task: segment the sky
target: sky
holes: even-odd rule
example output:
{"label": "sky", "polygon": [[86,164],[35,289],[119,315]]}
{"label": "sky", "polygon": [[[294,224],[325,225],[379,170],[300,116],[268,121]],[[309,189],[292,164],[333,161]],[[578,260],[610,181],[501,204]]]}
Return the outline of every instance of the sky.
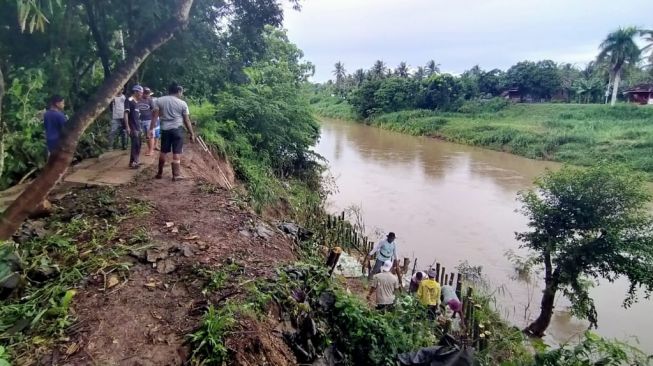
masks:
{"label": "sky", "polygon": [[393,68],[403,60],[414,69],[432,59],[439,63],[442,71],[457,74],[478,64],[484,69],[500,68],[504,70],[519,61],[548,59],[576,64],[581,67],[596,57],[599,45],[608,33],[622,26],[636,26],[653,29],[653,0],[441,0],[301,0],[302,9],[299,13],[286,6],[284,25],[291,41],[304,51],[305,59],[316,65],[316,72],[313,81],[322,82],[332,78],[333,64],[338,61],[343,62],[349,74],[360,68],[368,69],[378,58]]}

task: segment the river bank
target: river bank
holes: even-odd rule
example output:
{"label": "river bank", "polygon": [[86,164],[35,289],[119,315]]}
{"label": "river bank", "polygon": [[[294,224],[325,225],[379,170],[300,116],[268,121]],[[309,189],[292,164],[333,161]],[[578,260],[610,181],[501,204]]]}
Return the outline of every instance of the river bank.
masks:
{"label": "river bank", "polygon": [[[621,105],[616,107],[601,105],[555,104],[507,104],[495,99],[484,103],[476,101],[467,102],[456,112],[443,112],[424,110],[412,110],[376,115],[363,123],[386,129],[412,135],[433,137],[447,141],[491,149],[539,160],[546,160],[588,166],[602,160],[622,163],[633,169],[647,173],[653,180],[653,123],[653,109],[646,106]],[[336,97],[314,97],[312,106],[318,115],[339,119],[356,120],[356,116],[349,103]]]}
{"label": "river bank", "polygon": [[[518,211],[517,192],[531,187],[533,179],[549,168],[557,168],[557,163],[533,160],[509,154],[421,137],[416,137],[359,124],[327,119],[322,119],[322,138],[315,150],[327,159],[331,175],[339,189],[328,198],[329,210],[339,212],[353,206],[359,208],[370,233],[394,230],[399,237],[401,255],[418,258],[418,263],[429,264],[435,260],[455,266],[464,261],[472,265],[480,265],[490,282],[489,292],[495,294],[502,317],[519,327],[524,327],[537,315],[540,285],[538,281],[526,282],[516,278],[515,266],[505,254],[509,250],[520,252],[513,233],[527,230],[526,220]],[[651,303],[643,300],[625,311],[619,302],[626,289],[625,283],[618,281],[614,284],[603,282],[592,290],[599,312],[599,333],[606,337],[626,340],[649,352],[653,351],[653,342],[648,331],[653,324],[645,320]],[[558,301],[547,339],[553,345],[581,339],[588,324],[571,316],[568,303],[561,297]]]}

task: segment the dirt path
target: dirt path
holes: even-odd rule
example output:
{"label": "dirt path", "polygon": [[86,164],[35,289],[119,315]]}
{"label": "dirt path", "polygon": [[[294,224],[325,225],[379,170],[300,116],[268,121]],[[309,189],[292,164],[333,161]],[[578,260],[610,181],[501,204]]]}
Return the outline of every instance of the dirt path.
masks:
{"label": "dirt path", "polygon": [[[119,188],[116,193],[123,198],[144,200],[150,207],[150,213],[141,219],[122,222],[119,230],[127,232],[140,232],[148,237],[149,247],[125,259],[133,264],[127,275],[116,277],[109,276],[109,289],[106,278],[99,276],[90,279],[75,297],[74,311],[78,321],[70,335],[70,341],[63,344],[53,356],[51,364],[86,365],[181,365],[187,360],[191,351],[185,337],[198,326],[208,301],[202,293],[205,283],[198,275],[198,269],[218,269],[228,264],[237,264],[242,269],[238,280],[272,276],[274,268],[295,258],[292,241],[271,225],[264,222],[238,202],[230,192],[223,188],[225,178],[233,181],[233,172],[230,167],[194,146],[186,151],[182,165],[185,173],[190,179],[179,182],[171,182],[169,166],[163,180],[150,179],[154,174],[153,168],[146,169],[134,182]],[[258,323],[243,319],[233,337],[228,340],[227,345],[235,356],[233,364],[248,365],[279,365],[294,364],[293,357],[281,338],[270,331],[274,324]],[[111,176],[111,169],[102,175]],[[238,293],[238,285],[231,287]]]}

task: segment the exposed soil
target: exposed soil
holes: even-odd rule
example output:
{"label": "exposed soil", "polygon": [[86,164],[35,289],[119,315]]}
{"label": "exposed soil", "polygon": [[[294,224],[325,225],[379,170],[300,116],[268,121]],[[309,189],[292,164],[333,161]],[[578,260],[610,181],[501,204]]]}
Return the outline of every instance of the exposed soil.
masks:
{"label": "exposed soil", "polygon": [[[171,182],[169,165],[162,180],[153,180],[154,170],[148,169],[134,182],[117,190],[117,195],[128,200],[137,199],[149,202],[152,208],[150,214],[141,219],[122,222],[120,230],[126,232],[143,229],[153,245],[125,260],[134,263],[127,276],[114,279],[111,287],[105,289],[107,282],[103,276],[92,277],[75,297],[74,309],[78,322],[72,329],[69,342],[62,344],[48,362],[55,364],[84,365],[180,365],[187,360],[191,351],[185,337],[199,325],[207,300],[201,292],[205,283],[197,274],[197,268],[216,269],[226,264],[237,263],[242,269],[239,278],[230,278],[228,286],[232,291],[224,296],[238,296],[238,281],[273,275],[275,267],[295,259],[294,243],[272,225],[264,222],[235,198],[225,187],[234,184],[234,174],[228,163],[215,159],[196,145],[185,151],[182,165],[187,181]],[[275,319],[273,315],[269,320],[260,322],[249,319],[239,319],[237,327],[226,342],[233,355],[231,365],[295,365],[294,357],[279,334],[274,333]]]}

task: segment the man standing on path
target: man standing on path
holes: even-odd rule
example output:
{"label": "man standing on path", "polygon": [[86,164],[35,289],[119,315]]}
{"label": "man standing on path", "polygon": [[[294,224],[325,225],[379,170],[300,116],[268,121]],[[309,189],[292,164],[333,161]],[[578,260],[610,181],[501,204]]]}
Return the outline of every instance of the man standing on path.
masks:
{"label": "man standing on path", "polygon": [[144,87],[143,97],[139,100],[138,105],[140,116],[141,129],[144,133],[147,144],[148,149],[145,155],[150,157],[153,153],[154,146],[153,145],[154,141],[154,137],[149,135],[149,129],[152,119],[153,112],[154,106],[150,88]]}
{"label": "man standing on path", "polygon": [[431,269],[428,272],[428,278],[421,281],[416,294],[417,298],[421,304],[427,307],[429,316],[432,320],[436,318],[438,311],[438,306],[440,303],[441,289],[440,285],[436,280],[437,274],[435,270]]}
{"label": "man standing on path", "polygon": [[393,266],[393,262],[389,260],[383,263],[380,269],[382,273],[374,274],[370,290],[367,296],[367,300],[369,301],[372,295],[376,293],[376,310],[390,310],[394,305],[395,297],[395,293],[400,287],[398,279],[395,275],[390,272]]}
{"label": "man standing on path", "polygon": [[110,130],[108,139],[109,141],[109,149],[112,150],[114,146],[116,135],[118,133],[120,134],[121,146],[124,151],[126,148],[126,134],[124,116],[124,110],[126,98],[121,89],[115,96],[110,104],[110,108],[112,115]]}
{"label": "man standing on path", "polygon": [[135,85],[131,88],[133,92],[131,97],[125,101],[125,128],[131,140],[131,147],[129,168],[136,169],[140,166],[139,162],[141,146],[141,140],[140,131],[141,127],[140,118],[140,112],[138,106],[138,104],[142,97],[143,93],[143,88],[139,85]]}
{"label": "man standing on path", "polygon": [[153,136],[157,118],[160,118],[161,140],[161,148],[156,179],[161,179],[163,175],[163,169],[165,165],[167,154],[173,152],[173,157],[171,165],[172,169],[173,181],[183,179],[181,172],[180,161],[183,150],[184,126],[185,126],[190,136],[190,142],[193,143],[195,138],[190,119],[188,106],[186,102],[181,99],[183,92],[183,87],[173,82],[168,89],[168,95],[158,98],[154,106],[154,111],[149,130],[149,136]]}
{"label": "man standing on path", "polygon": [[374,254],[376,254],[376,259],[375,264],[373,268],[368,275],[368,279],[371,280],[374,275],[380,272],[382,265],[387,261],[391,261],[397,269],[397,255],[396,244],[395,239],[396,237],[394,232],[389,232],[386,239],[379,241],[373,248],[365,259],[364,264],[367,264]]}
{"label": "man standing on path", "polygon": [[52,154],[59,147],[59,143],[66,123],[67,123],[67,118],[63,112],[65,105],[64,98],[58,95],[55,95],[50,98],[48,109],[43,116],[43,117],[48,154]]}

